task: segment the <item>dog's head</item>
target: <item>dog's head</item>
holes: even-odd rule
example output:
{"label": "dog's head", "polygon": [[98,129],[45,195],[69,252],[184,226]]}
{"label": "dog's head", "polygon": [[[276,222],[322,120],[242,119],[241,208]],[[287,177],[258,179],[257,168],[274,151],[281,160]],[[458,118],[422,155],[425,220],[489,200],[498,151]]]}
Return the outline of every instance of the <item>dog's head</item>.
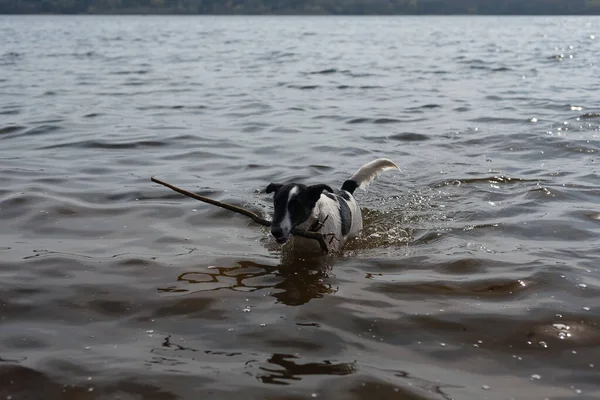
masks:
{"label": "dog's head", "polygon": [[274,213],[271,225],[271,233],[279,244],[286,243],[289,238],[292,228],[301,224],[307,220],[311,215],[312,211],[320,197],[323,190],[333,191],[329,186],[322,184],[318,184],[310,186],[299,184],[286,184],[270,183],[266,189],[266,193],[274,193]]}

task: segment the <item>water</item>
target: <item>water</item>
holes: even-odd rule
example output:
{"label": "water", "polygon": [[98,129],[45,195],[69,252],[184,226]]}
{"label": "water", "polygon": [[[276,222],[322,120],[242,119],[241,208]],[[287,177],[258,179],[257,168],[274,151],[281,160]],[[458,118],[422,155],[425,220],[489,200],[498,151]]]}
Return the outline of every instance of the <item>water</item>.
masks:
{"label": "water", "polygon": [[[600,18],[392,17],[141,17],[5,16],[0,18],[0,333],[0,398],[96,399],[235,399],[242,393],[251,399],[490,399],[599,398],[600,284],[598,237],[600,226],[598,159],[600,123],[599,82]],[[340,184],[361,165],[377,157],[391,157],[403,171],[384,173],[374,185],[356,195],[365,213],[365,232],[339,256],[301,260],[281,253],[267,231],[244,218],[182,196],[150,181],[152,176],[225,202],[243,205],[267,217],[272,205],[264,190],[271,181]]]}

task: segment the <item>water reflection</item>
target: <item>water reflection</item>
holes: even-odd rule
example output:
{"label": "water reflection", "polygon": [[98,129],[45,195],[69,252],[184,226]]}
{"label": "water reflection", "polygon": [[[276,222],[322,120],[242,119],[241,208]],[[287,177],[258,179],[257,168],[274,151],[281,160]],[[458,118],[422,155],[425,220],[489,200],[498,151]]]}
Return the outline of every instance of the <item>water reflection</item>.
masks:
{"label": "water reflection", "polygon": [[356,363],[333,363],[329,361],[304,363],[305,364],[294,362],[298,357],[287,354],[273,354],[266,362],[282,368],[263,367],[259,369],[268,373],[258,377],[263,383],[274,384],[281,384],[286,385],[291,383],[286,381],[300,380],[301,376],[312,375],[349,375],[357,372]]}
{"label": "water reflection", "polygon": [[[331,284],[325,283],[333,263],[331,258],[311,255],[295,256],[283,253],[280,264],[275,266],[246,260],[237,261],[234,266],[210,266],[205,270],[188,271],[180,274],[175,285],[158,289],[159,293],[188,294],[200,292],[227,290],[242,292],[254,292],[260,290],[267,290],[269,295],[275,297],[278,302],[291,306],[296,306],[305,304],[312,300],[337,292],[338,288]],[[273,277],[280,278],[277,282],[273,284]]]}

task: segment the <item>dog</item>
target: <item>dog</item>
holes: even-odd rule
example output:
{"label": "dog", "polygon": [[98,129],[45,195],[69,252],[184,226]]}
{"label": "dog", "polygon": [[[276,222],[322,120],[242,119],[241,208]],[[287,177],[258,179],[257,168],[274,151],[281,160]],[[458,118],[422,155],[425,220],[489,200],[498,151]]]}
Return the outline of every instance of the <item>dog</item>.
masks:
{"label": "dog", "polygon": [[[276,242],[283,245],[289,241],[293,228],[309,231],[318,232],[324,235],[329,249],[334,252],[342,249],[347,241],[357,236],[363,227],[363,223],[361,210],[353,194],[357,188],[369,185],[381,172],[391,169],[399,169],[394,162],[386,158],[379,158],[364,165],[342,185],[340,190],[335,190],[325,184],[306,185],[295,183],[270,183],[265,190],[267,194],[273,193],[274,211],[270,231]],[[293,237],[294,246],[299,245],[304,249],[320,249],[317,241],[297,236]]]}

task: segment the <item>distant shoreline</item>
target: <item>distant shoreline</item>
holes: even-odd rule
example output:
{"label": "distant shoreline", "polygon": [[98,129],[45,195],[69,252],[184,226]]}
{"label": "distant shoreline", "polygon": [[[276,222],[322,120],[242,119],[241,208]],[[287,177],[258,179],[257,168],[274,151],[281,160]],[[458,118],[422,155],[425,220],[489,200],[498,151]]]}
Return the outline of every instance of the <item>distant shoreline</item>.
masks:
{"label": "distant shoreline", "polygon": [[74,13],[46,12],[0,12],[2,16],[67,16],[175,16],[265,16],[293,16],[304,17],[309,16],[338,17],[397,17],[401,16],[414,17],[437,16],[484,16],[507,17],[544,17],[553,16],[557,17],[582,16],[590,16],[588,17],[600,16],[600,12],[588,13],[480,13],[360,13],[298,13],[291,12],[287,13],[283,12],[271,13],[254,13],[250,12],[240,13],[197,13],[155,10],[151,11],[129,10],[115,10],[111,11],[88,12]]}
{"label": "distant shoreline", "polygon": [[245,16],[468,16],[472,15],[487,16],[600,16],[600,0],[426,0],[254,0],[250,1],[238,0],[0,0],[0,14],[9,15],[166,15]]}

